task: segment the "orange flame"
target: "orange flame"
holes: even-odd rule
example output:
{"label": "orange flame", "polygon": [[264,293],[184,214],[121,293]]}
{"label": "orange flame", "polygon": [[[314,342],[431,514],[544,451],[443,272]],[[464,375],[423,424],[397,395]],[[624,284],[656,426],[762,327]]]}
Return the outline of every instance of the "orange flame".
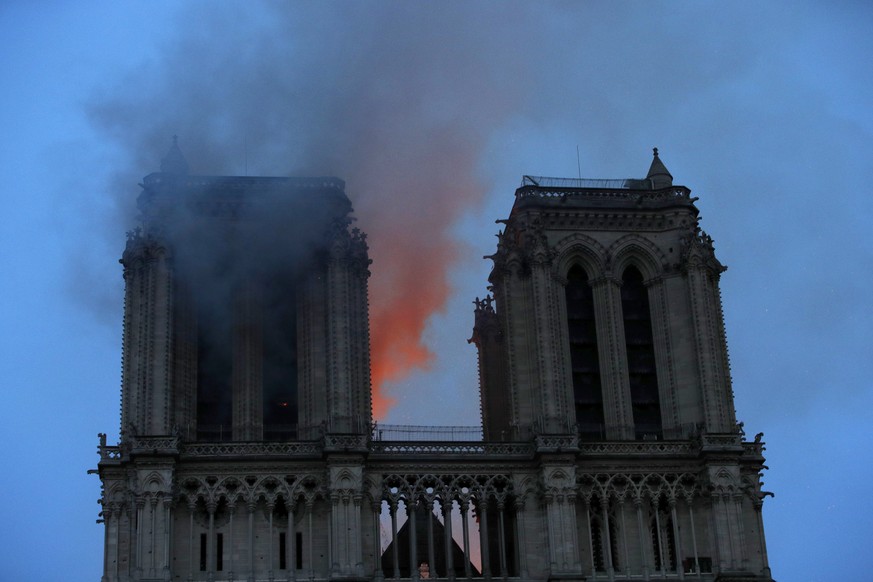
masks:
{"label": "orange flame", "polygon": [[[424,343],[422,336],[430,316],[444,307],[449,295],[448,270],[458,254],[458,246],[448,231],[462,209],[482,198],[482,187],[471,178],[470,161],[460,152],[449,154],[444,150],[439,152],[447,165],[458,170],[452,174],[398,177],[390,192],[359,201],[357,212],[363,227],[369,233],[370,253],[373,261],[370,285],[371,376],[373,391],[373,414],[376,419],[383,418],[396,401],[386,393],[386,384],[402,380],[416,369],[427,369],[434,356]],[[398,191],[416,193],[412,195],[395,196]]]}

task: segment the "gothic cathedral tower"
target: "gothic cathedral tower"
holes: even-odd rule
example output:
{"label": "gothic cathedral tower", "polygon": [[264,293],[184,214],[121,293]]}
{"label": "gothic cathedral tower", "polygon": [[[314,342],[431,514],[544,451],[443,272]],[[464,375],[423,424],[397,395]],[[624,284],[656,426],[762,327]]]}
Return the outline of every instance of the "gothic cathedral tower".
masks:
{"label": "gothic cathedral tower", "polygon": [[698,226],[698,212],[688,187],[676,186],[656,150],[645,179],[595,180],[525,177],[494,253],[489,297],[477,302],[473,339],[479,350],[482,421],[486,440],[535,441],[541,454],[541,482],[552,573],[570,576],[579,571],[590,578],[655,577],[671,571],[678,577],[720,574],[716,580],[770,579],[761,519],[761,442],[744,443],[742,425],[736,422],[718,278],[726,268],[715,257],[712,241]]}
{"label": "gothic cathedral tower", "polygon": [[771,581],[761,516],[763,453],[761,434],[749,443],[735,417],[719,288],[723,266],[715,257],[711,239],[700,230],[690,189],[676,185],[656,153],[646,179],[588,180],[525,177],[499,240],[487,298],[476,301],[473,337],[479,356],[482,440],[458,440],[457,427],[432,427],[413,433],[382,425],[374,430],[371,412],[367,283],[370,265],[365,235],[351,226],[351,204],[337,178],[271,178],[192,175],[175,142],[156,173],[145,176],[139,198],[140,225],[130,233],[121,261],[125,283],[120,443],[111,446],[100,435],[101,516],[105,531],[103,582],[469,580],[555,581],[685,579],[707,582]]}
{"label": "gothic cathedral tower", "polygon": [[349,578],[361,575],[362,539],[349,539],[347,523],[361,527],[362,456],[371,424],[367,287],[369,262],[364,234],[350,227],[352,210],[341,180],[333,178],[271,178],[192,176],[175,142],[156,173],[145,176],[138,202],[142,224],[129,233],[122,259],[125,283],[120,447],[107,447],[101,436],[102,517],[106,525],[104,580],[274,580],[299,570],[311,573],[316,557],[333,552],[315,574]]}

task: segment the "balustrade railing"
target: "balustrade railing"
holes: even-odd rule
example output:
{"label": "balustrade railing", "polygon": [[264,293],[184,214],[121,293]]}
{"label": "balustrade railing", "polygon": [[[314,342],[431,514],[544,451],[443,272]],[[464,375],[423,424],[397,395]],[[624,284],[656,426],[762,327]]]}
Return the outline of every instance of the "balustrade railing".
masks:
{"label": "balustrade railing", "polygon": [[569,434],[539,434],[529,440],[483,441],[480,427],[451,426],[374,425],[371,434],[324,434],[324,427],[299,427],[293,424],[270,428],[274,436],[278,431],[290,437],[237,442],[229,440],[231,433],[222,427],[198,427],[197,436],[214,436],[214,440],[187,440],[183,432],[177,435],[127,437],[120,445],[108,446],[102,434],[98,451],[101,462],[121,461],[126,455],[168,453],[191,457],[226,456],[274,456],[309,457],[336,450],[367,450],[376,455],[455,456],[502,456],[531,457],[537,452],[559,451],[591,456],[627,455],[662,456],[695,454],[701,450],[739,450],[746,456],[762,456],[763,444],[757,436],[755,442],[744,442],[741,433],[703,434],[699,425],[690,423],[663,429],[654,437],[633,440],[607,439],[607,435],[634,434],[634,426],[575,425],[576,431]]}
{"label": "balustrade railing", "polygon": [[444,442],[471,441],[482,441],[482,428],[478,426],[426,426],[381,424],[375,423],[372,432],[372,440],[377,441],[440,441]]}

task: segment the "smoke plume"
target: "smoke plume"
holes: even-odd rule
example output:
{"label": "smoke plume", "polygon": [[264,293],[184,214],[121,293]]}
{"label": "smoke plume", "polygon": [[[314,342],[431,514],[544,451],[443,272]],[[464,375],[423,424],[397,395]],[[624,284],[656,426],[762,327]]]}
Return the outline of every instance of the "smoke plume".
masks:
{"label": "smoke plume", "polygon": [[[184,10],[159,54],[94,100],[91,110],[95,125],[119,144],[129,157],[130,167],[117,172],[115,190],[123,194],[119,206],[128,211],[127,222],[132,222],[131,177],[154,171],[171,135],[178,134],[193,174],[334,175],[344,179],[361,228],[368,233],[373,263],[370,291],[372,366],[375,416],[379,419],[392,404],[381,387],[430,362],[431,356],[421,338],[428,317],[442,308],[450,291],[446,272],[459,251],[448,230],[462,210],[478,203],[487,191],[477,176],[477,163],[492,134],[526,98],[524,46],[515,38],[525,22],[524,11],[471,10],[455,4],[421,5],[386,3],[216,5],[210,2]],[[498,54],[505,64],[497,70],[489,65]]]}

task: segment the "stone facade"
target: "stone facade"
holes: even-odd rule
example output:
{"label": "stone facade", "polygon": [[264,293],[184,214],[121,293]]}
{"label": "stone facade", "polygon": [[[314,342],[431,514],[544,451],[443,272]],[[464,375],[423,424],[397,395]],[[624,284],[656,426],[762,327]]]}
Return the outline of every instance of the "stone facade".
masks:
{"label": "stone facade", "polygon": [[332,178],[192,177],[175,143],[158,172],[145,177],[139,203],[142,224],[130,233],[122,259],[125,281],[121,438],[116,446],[100,440],[101,518],[105,525],[104,582],[139,580],[350,580],[417,579],[612,580],[621,579],[770,580],[761,516],[763,448],[760,435],[748,443],[735,417],[718,283],[724,268],[715,258],[712,242],[698,227],[697,210],[688,188],[677,186],[657,155],[643,180],[596,181],[525,178],[492,258],[491,295],[477,302],[472,340],[478,346],[483,440],[390,440],[372,426],[370,399],[366,236],[353,227],[342,181]]}

